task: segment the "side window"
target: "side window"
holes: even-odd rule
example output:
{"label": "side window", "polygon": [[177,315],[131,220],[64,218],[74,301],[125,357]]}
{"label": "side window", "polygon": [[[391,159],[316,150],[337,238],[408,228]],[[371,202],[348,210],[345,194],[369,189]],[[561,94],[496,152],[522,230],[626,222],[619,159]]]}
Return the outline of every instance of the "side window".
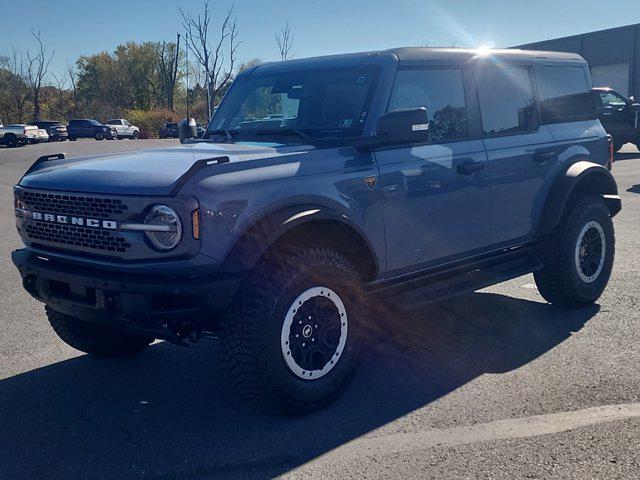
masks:
{"label": "side window", "polygon": [[602,105],[607,106],[616,106],[618,107],[626,105],[626,101],[614,93],[609,91],[610,92],[600,92],[601,102],[602,100]]}
{"label": "side window", "polygon": [[581,67],[563,66],[545,66],[540,70],[541,78],[539,79],[542,115],[542,121],[546,124],[595,119],[596,114],[585,70]]}
{"label": "side window", "polygon": [[475,75],[483,127],[483,133],[487,135],[504,134],[531,131],[538,129],[538,117],[533,97],[530,72],[529,68],[507,65],[497,67],[481,67],[476,70]]}
{"label": "side window", "polygon": [[468,137],[468,124],[462,74],[460,69],[422,69],[420,70],[399,70],[389,104],[388,111],[405,108],[426,107],[430,121],[429,125],[431,143],[439,143]]}

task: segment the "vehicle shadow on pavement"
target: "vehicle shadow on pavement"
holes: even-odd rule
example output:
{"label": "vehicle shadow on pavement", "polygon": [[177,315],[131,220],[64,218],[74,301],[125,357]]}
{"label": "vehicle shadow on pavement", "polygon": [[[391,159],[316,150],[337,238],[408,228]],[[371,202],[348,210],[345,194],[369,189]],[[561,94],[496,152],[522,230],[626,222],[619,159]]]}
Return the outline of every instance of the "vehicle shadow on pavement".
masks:
{"label": "vehicle shadow on pavement", "polygon": [[337,403],[316,414],[300,418],[288,418],[253,407],[233,392],[223,380],[215,342],[208,342],[194,349],[185,349],[164,343],[155,344],[145,353],[134,358],[105,360],[84,355],[0,381],[0,447],[3,478],[97,479],[160,478],[265,478],[284,473],[335,447],[420,408],[487,372],[506,372],[525,365],[564,341],[598,312],[598,306],[567,312],[542,303],[487,293],[473,293],[410,314],[379,306],[373,313],[372,337],[354,381]]}

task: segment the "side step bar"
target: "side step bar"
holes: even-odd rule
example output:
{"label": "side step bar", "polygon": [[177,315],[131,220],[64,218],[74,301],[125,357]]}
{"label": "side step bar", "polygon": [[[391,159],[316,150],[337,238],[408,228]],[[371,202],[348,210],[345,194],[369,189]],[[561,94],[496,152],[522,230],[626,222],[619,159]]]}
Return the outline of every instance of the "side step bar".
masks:
{"label": "side step bar", "polygon": [[394,303],[399,302],[407,309],[418,309],[427,304],[442,300],[466,292],[473,291],[537,271],[544,266],[536,254],[534,248],[523,248],[481,261],[472,263],[455,268],[426,273],[407,281],[388,283],[378,288],[372,284],[366,293],[382,295]]}

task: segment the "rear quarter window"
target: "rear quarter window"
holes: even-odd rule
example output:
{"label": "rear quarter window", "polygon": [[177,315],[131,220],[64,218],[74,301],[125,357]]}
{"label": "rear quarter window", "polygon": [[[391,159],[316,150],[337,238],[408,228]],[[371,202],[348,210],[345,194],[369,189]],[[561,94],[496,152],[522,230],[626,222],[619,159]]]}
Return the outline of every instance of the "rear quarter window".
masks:
{"label": "rear quarter window", "polygon": [[540,100],[542,113],[542,120],[544,124],[548,124],[595,119],[597,116],[594,101],[590,89],[587,74],[584,68],[577,66],[544,66],[539,71]]}

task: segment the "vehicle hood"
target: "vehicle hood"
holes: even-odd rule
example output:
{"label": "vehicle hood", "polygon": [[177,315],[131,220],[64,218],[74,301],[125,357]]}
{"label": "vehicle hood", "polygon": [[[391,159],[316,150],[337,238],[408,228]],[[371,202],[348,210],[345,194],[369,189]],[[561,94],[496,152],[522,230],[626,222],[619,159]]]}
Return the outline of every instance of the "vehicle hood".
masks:
{"label": "vehicle hood", "polygon": [[[200,160],[214,160],[221,157],[228,157],[230,162],[244,162],[299,154],[314,148],[309,146],[286,146],[277,144],[257,143],[212,144],[204,142],[170,148],[152,149],[103,155],[37,162],[31,167],[20,181],[19,185],[28,188],[93,193],[148,195],[169,195],[193,165]],[[214,175],[217,163],[213,162],[208,166]],[[248,162],[247,169],[256,166],[254,162]]]}

